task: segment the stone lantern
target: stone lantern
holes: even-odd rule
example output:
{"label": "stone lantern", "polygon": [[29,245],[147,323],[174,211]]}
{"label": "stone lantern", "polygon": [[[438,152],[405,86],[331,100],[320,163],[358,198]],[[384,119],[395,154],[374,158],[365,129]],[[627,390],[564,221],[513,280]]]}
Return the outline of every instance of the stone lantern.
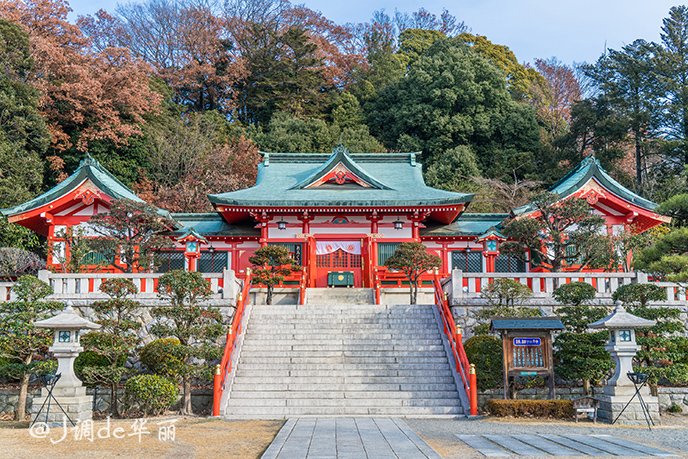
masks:
{"label": "stone lantern", "polygon": [[[609,340],[605,348],[609,352],[616,367],[614,375],[606,382],[603,395],[597,397],[600,401],[598,416],[602,421],[612,423],[624,411],[619,421],[625,424],[639,424],[645,421],[645,416],[639,398],[633,398],[636,391],[636,387],[627,374],[633,372],[632,360],[640,348],[636,341],[635,328],[641,328],[654,326],[656,321],[638,317],[627,312],[620,301],[617,301],[614,313],[588,326],[593,329],[609,329]],[[650,396],[649,389],[646,385],[640,393],[653,420],[659,420],[659,407],[658,398]]]}
{"label": "stone lantern", "polygon": [[[86,389],[75,375],[73,367],[74,361],[83,349],[79,343],[79,334],[80,330],[88,329],[92,330],[101,328],[101,326],[81,317],[73,308],[69,301],[66,308],[59,314],[47,319],[35,322],[36,327],[56,330],[53,345],[48,349],[54,354],[58,361],[58,367],[56,373],[61,375],[52,390],[52,395],[68,414],[71,420],[77,422],[92,418],[92,402],[90,397],[86,396]],[[50,413],[47,420],[45,411],[38,414],[41,407],[48,397],[49,393],[48,388],[43,388],[40,398],[34,400],[32,406],[32,422],[61,422],[64,415],[61,411],[56,410]]]}

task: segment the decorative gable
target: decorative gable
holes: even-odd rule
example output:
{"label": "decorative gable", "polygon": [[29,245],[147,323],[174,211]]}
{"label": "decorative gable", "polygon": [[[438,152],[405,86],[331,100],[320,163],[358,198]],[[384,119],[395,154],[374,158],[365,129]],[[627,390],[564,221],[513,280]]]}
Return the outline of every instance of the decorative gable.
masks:
{"label": "decorative gable", "polygon": [[341,162],[340,162],[321,178],[310,184],[304,187],[305,189],[316,188],[325,184],[336,185],[357,185],[366,188],[371,188],[373,186],[350,170]]}
{"label": "decorative gable", "polygon": [[391,189],[376,179],[357,164],[349,155],[348,149],[343,146],[340,141],[339,146],[332,149],[332,155],[327,162],[307,178],[291,188],[292,190],[299,189],[312,189],[325,186],[329,189],[347,185],[373,189],[387,190]]}

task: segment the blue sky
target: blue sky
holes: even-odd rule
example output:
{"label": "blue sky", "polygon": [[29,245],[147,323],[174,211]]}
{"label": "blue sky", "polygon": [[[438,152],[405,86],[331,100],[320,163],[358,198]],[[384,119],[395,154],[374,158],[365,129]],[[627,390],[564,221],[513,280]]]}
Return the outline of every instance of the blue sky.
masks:
{"label": "blue sky", "polygon": [[[663,18],[667,16],[670,8],[679,3],[663,0],[512,0],[478,0],[454,2],[428,0],[421,3],[408,0],[350,0],[346,1],[320,0],[306,0],[305,5],[312,9],[321,11],[327,18],[339,23],[368,21],[376,10],[384,9],[389,13],[393,13],[395,8],[402,12],[417,11],[421,6],[439,15],[444,7],[470,27],[473,33],[487,36],[491,41],[511,47],[520,62],[531,62],[536,58],[556,57],[569,65],[575,62],[594,62],[607,47],[618,49],[640,37],[649,41],[658,41]],[[118,0],[104,0],[97,2],[86,0],[72,0],[73,18],[78,14],[92,14],[100,8],[113,13]],[[292,3],[302,3],[297,0]]]}

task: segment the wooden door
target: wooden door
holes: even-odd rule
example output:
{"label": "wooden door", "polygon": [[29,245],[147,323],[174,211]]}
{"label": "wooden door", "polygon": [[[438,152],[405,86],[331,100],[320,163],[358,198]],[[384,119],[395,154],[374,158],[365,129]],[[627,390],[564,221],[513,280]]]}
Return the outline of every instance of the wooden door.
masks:
{"label": "wooden door", "polygon": [[328,254],[316,255],[316,287],[322,288],[327,287],[327,276],[330,271],[346,271],[353,272],[354,276],[354,287],[362,287],[362,259],[361,255],[350,254],[341,249]]}

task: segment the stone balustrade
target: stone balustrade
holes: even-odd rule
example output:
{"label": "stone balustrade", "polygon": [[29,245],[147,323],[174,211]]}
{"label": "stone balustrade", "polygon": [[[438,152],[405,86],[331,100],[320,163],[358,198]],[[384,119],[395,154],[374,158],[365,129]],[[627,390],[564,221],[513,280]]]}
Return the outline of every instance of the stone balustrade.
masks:
{"label": "stone balustrade", "polygon": [[[530,288],[533,292],[532,303],[545,302],[551,302],[552,293],[557,287],[570,282],[585,282],[593,286],[597,291],[596,299],[602,303],[611,302],[612,294],[622,285],[633,283],[649,283],[647,274],[639,272],[624,273],[578,272],[548,273],[533,272],[525,273],[465,273],[459,270],[452,270],[451,285],[443,287],[448,292],[452,305],[469,304],[478,304],[484,301],[481,297],[481,290],[495,279],[506,278],[513,279]],[[684,305],[686,301],[686,295],[684,289],[677,284],[668,282],[652,282],[653,284],[666,289],[668,300],[662,304],[669,305]]]}
{"label": "stone balustrade", "polygon": [[[38,278],[52,286],[54,292],[48,299],[59,301],[72,301],[76,305],[84,305],[93,301],[108,299],[107,295],[101,292],[99,288],[103,280],[115,278],[129,279],[135,284],[140,292],[131,298],[144,303],[158,300],[157,291],[158,281],[162,273],[53,273],[47,270],[43,270],[38,272]],[[210,298],[211,302],[221,300],[235,303],[237,295],[241,291],[242,281],[236,277],[234,271],[226,270],[221,273],[204,273],[203,277],[208,280],[213,294]],[[11,291],[12,282],[1,282],[0,287],[0,302],[7,301],[13,298]]]}

